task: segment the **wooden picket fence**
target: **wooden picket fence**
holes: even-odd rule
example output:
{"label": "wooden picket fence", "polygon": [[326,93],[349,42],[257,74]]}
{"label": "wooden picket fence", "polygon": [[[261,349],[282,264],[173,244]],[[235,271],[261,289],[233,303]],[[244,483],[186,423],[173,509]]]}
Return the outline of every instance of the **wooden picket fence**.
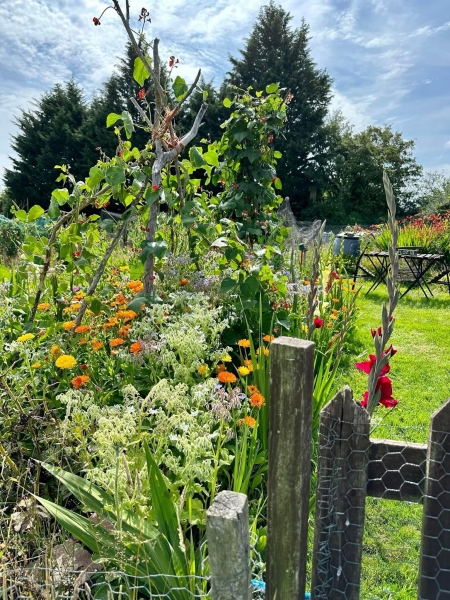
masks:
{"label": "wooden picket fence", "polygon": [[[320,418],[318,472],[311,584],[311,599],[316,600],[355,600],[360,598],[362,550],[366,496],[423,503],[423,518],[417,599],[422,600],[450,600],[450,399],[432,416],[428,445],[369,439],[370,423],[368,413],[353,400],[351,390],[346,388],[322,409]],[[308,341],[282,337],[271,343],[271,370],[268,499],[268,525],[266,579],[266,600],[303,600],[305,596],[311,461],[311,441],[314,344]],[[248,600],[252,597],[251,584],[248,509],[246,496],[223,490],[207,513],[207,528],[213,600]]]}

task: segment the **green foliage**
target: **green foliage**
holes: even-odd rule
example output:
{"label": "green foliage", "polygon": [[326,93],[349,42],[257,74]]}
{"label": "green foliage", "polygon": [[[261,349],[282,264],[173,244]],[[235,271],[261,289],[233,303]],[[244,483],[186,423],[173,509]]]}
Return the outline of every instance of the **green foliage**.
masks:
{"label": "green foliage", "polygon": [[319,70],[311,58],[309,43],[309,27],[303,20],[299,28],[293,30],[291,26],[292,16],[286,11],[271,0],[268,5],[262,7],[257,20],[243,50],[240,59],[231,58],[232,68],[227,83],[244,89],[251,85],[256,90],[264,89],[272,84],[278,84],[293,95],[288,105],[287,112],[288,119],[282,136],[275,135],[272,143],[274,148],[282,153],[277,170],[284,187],[284,192],[291,200],[293,207],[304,205],[304,199],[308,197],[310,188],[316,184],[324,167],[326,156],[323,150],[326,145],[326,133],[323,126],[331,96],[331,80],[326,71]]}

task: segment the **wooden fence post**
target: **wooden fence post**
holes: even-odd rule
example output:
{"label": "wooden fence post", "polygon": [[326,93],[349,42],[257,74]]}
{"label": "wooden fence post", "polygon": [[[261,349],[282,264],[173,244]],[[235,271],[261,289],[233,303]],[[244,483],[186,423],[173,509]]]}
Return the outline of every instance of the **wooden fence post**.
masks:
{"label": "wooden fence post", "polygon": [[266,567],[267,579],[266,600],[305,600],[308,521],[310,487],[311,425],[313,381],[314,377],[314,345],[311,341],[281,337],[271,343],[271,371],[269,437],[268,512],[267,555]]}
{"label": "wooden fence post", "polygon": [[213,504],[208,510],[206,523],[210,568],[212,600],[250,600],[252,594],[250,564],[249,519],[247,498],[244,494],[228,491],[222,491],[217,496]]}
{"label": "wooden fence post", "polygon": [[419,600],[450,600],[450,399],[431,417],[430,433],[427,456],[427,465],[425,487],[419,582]]}
{"label": "wooden fence post", "polygon": [[354,402],[350,388],[346,387],[338,394],[322,409],[319,433],[318,482],[316,493],[316,509],[311,592],[313,600],[355,600],[359,599],[367,475],[370,418],[368,412]]}

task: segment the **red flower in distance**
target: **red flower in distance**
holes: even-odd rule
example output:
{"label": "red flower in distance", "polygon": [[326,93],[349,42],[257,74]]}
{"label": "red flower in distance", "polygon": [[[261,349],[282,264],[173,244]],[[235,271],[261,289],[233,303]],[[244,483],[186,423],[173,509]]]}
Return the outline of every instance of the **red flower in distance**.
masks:
{"label": "red flower in distance", "polygon": [[152,185],[152,189],[153,191],[157,191],[159,187],[158,185]]}
{"label": "red flower in distance", "polygon": [[101,24],[100,20],[96,17],[94,17],[93,20],[94,25],[97,26],[101,25]]}
{"label": "red flower in distance", "polygon": [[314,320],[314,324],[316,328],[321,328],[323,326],[324,322],[324,320],[318,317],[317,316]]}
{"label": "red flower in distance", "polygon": [[[399,403],[396,399],[392,397],[392,382],[389,377],[384,376],[380,376],[378,380],[376,388],[376,392],[380,390],[381,392],[379,403],[383,405],[387,408],[391,408],[395,407]],[[368,403],[368,390],[363,395],[363,399],[360,405],[366,408]]]}
{"label": "red flower in distance", "polygon": [[179,59],[172,55],[169,59],[169,67],[174,67],[176,68],[179,63]]}
{"label": "red flower in distance", "polygon": [[139,100],[143,100],[147,94],[148,92],[143,88],[139,90],[138,94],[138,98]]}

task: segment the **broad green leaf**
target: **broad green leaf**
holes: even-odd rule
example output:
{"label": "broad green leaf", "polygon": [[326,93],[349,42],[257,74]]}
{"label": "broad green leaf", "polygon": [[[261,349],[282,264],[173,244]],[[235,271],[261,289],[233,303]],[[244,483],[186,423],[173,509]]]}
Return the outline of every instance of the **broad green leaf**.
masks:
{"label": "broad green leaf", "polygon": [[204,90],[203,93],[203,102],[205,102],[208,97],[209,94],[207,90]]}
{"label": "broad green leaf", "polygon": [[165,241],[161,241],[149,242],[148,240],[144,240],[141,244],[142,251],[139,257],[144,264],[149,254],[154,254],[157,258],[161,259],[164,255],[166,251],[168,246]]}
{"label": "broad green leaf", "polygon": [[50,200],[50,205],[48,211],[48,215],[50,218],[54,218],[59,217],[61,212],[59,208],[59,206],[56,200],[52,197]]}
{"label": "broad green leaf", "polygon": [[273,155],[275,159],[279,159],[282,158],[282,153],[279,151],[274,151]]}
{"label": "broad green leaf", "polygon": [[145,81],[149,76],[150,74],[140,57],[136,57],[134,62],[133,77],[138,84],[142,87]]}
{"label": "broad green leaf", "polygon": [[46,212],[45,211],[41,206],[35,205],[33,206],[32,206],[28,214],[27,219],[28,222],[32,222],[35,221]]}
{"label": "broad green leaf", "polygon": [[177,100],[180,100],[188,90],[188,87],[184,79],[179,76],[177,76],[174,81],[172,85],[172,88],[174,93]]}
{"label": "broad green leaf", "polygon": [[191,161],[195,168],[201,167],[202,166],[206,164],[206,163],[201,153],[198,149],[198,148],[194,146],[190,148],[189,152],[189,156]]}
{"label": "broad green leaf", "polygon": [[52,196],[57,202],[59,206],[63,205],[67,202],[69,197],[69,193],[67,189],[63,188],[59,189],[57,189],[53,190],[52,195]]}
{"label": "broad green leaf", "polygon": [[27,212],[22,209],[15,212],[15,216],[18,220],[22,222],[26,222],[27,218]]}
{"label": "broad green leaf", "polygon": [[0,266],[0,281],[4,281],[6,279],[10,280],[11,276],[11,271],[8,270],[5,266],[1,265]]}
{"label": "broad green leaf", "polygon": [[273,181],[274,183],[274,185],[277,190],[281,190],[282,188],[282,183],[280,179],[281,178],[275,177]]}
{"label": "broad green leaf", "polygon": [[154,191],[152,187],[149,187],[146,191],[144,195],[146,202],[149,207],[156,201],[157,201],[161,194],[161,190],[159,189],[155,190]]}
{"label": "broad green leaf", "polygon": [[109,127],[113,125],[120,119],[121,119],[121,115],[116,113],[109,113],[107,116],[106,122],[106,126]]}
{"label": "broad green leaf", "polygon": [[217,152],[213,150],[208,150],[207,152],[203,154],[203,159],[210,165],[217,167],[219,167],[219,161]]}
{"label": "broad green leaf", "polygon": [[227,108],[230,108],[232,104],[232,102],[229,98],[225,98],[223,101],[223,106]]}
{"label": "broad green leaf", "polygon": [[131,137],[132,132],[134,132],[134,126],[131,115],[128,111],[123,111],[121,117],[123,121],[126,135],[127,139],[130,139]]}
{"label": "broad green leaf", "polygon": [[114,187],[115,186],[125,183],[126,179],[124,169],[118,166],[110,166],[107,171],[105,178],[108,184]]}
{"label": "broad green leaf", "polygon": [[260,286],[259,282],[257,278],[253,276],[250,276],[245,279],[245,281],[241,283],[240,288],[240,293],[244,299],[253,299],[256,294],[260,291]]}
{"label": "broad green leaf", "polygon": [[88,186],[91,190],[95,188],[103,179],[104,175],[102,171],[99,167],[95,166],[91,168],[89,172],[89,176],[86,182]]}
{"label": "broad green leaf", "polygon": [[246,131],[240,131],[235,133],[234,132],[233,136],[236,140],[239,144],[240,143],[248,136],[248,132]]}
{"label": "broad green leaf", "polygon": [[275,93],[278,89],[279,88],[278,84],[274,83],[271,84],[267,86],[266,87],[266,93],[270,94]]}
{"label": "broad green leaf", "polygon": [[220,289],[220,293],[223,294],[230,292],[236,289],[237,285],[237,281],[231,278],[224,278],[221,283]]}
{"label": "broad green leaf", "polygon": [[116,222],[112,219],[102,219],[102,220],[99,225],[100,229],[101,229],[109,233],[111,233],[114,227],[115,223]]}

